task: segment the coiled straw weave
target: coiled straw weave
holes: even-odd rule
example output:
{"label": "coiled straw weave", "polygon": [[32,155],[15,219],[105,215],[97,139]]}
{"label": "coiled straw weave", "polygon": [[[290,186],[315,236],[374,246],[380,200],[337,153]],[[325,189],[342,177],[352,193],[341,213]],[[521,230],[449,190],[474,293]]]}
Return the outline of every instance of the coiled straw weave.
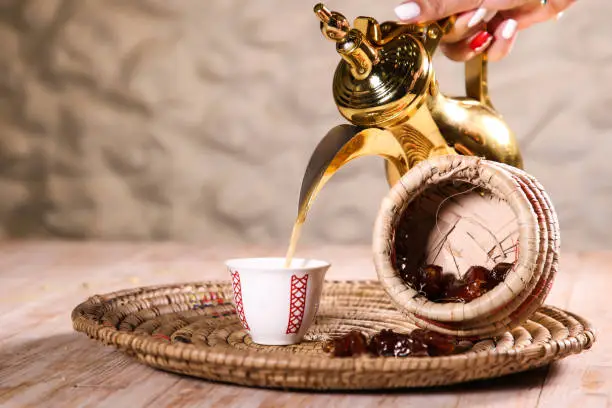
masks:
{"label": "coiled straw weave", "polygon": [[160,369],[215,381],[261,387],[322,390],[353,390],[435,386],[493,377],[535,368],[590,348],[595,339],[589,324],[580,317],[553,307],[542,307],[520,326],[493,339],[477,342],[469,352],[447,357],[388,358],[363,356],[352,358],[335,358],[321,350],[323,342],[331,337],[355,329],[370,334],[386,328],[407,333],[415,328],[393,305],[378,282],[326,282],[318,316],[302,344],[291,346],[260,346],[253,343],[240,324],[231,301],[231,287],[229,283],[204,282],[136,289],[94,296],[75,308],[71,316],[75,329],[104,344],[111,345],[144,363]]}

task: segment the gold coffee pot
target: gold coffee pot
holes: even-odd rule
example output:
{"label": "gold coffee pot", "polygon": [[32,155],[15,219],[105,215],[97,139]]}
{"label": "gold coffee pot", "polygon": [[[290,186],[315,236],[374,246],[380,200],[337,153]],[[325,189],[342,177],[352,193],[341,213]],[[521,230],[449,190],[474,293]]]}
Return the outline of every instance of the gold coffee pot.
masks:
{"label": "gold coffee pot", "polygon": [[342,58],[337,67],[333,80],[333,97],[341,115],[351,123],[334,127],[321,141],[313,153],[304,176],[300,195],[298,220],[303,220],[314,197],[334,173],[345,164],[358,157],[374,155],[385,158],[387,182],[392,185],[416,163],[434,156],[454,154],[475,155],[522,168],[522,159],[514,134],[493,107],[488,96],[486,56],[480,55],[465,64],[467,97],[453,98],[441,94],[432,65],[432,58],[442,37],[452,29],[455,17],[424,24],[402,24],[394,22],[379,23],[371,17],[357,17],[352,29],[347,19],[340,13],[328,10],[323,4],[317,4],[313,10],[321,21],[321,31],[326,38],[336,43],[336,49]]}

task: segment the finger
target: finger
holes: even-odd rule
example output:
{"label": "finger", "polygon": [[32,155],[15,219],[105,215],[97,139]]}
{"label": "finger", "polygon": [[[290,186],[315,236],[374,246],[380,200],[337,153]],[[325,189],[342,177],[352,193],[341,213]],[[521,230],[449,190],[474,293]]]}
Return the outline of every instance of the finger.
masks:
{"label": "finger", "polygon": [[488,49],[487,54],[488,60],[492,62],[499,61],[508,55],[511,51],[516,39],[518,31],[518,22],[512,19],[508,19],[497,23],[498,23],[493,30],[494,41]]}
{"label": "finger", "polygon": [[561,17],[559,16],[575,2],[575,0],[549,0],[549,3],[545,7],[538,4],[528,4],[514,10],[503,11],[503,17],[516,20],[518,23],[518,29],[521,30],[529,27],[534,24]]}
{"label": "finger", "polygon": [[468,11],[481,8],[489,10],[506,10],[520,7],[533,0],[409,0],[404,2],[395,8],[395,13],[400,20],[408,23],[429,21],[436,20]]}
{"label": "finger", "polygon": [[487,23],[496,15],[497,11],[489,11],[481,7],[480,9],[474,10],[458,15],[455,23],[450,31],[442,38],[442,42],[449,43],[455,43],[472,36],[482,29],[483,23]]}
{"label": "finger", "polygon": [[493,40],[493,35],[482,29],[472,36],[459,42],[450,44],[446,43],[441,45],[442,52],[451,60],[460,62],[468,60],[485,51],[491,44]]}
{"label": "finger", "polygon": [[491,10],[507,10],[516,9],[524,6],[530,4],[536,4],[541,7],[539,0],[483,0],[481,7],[484,7]]}

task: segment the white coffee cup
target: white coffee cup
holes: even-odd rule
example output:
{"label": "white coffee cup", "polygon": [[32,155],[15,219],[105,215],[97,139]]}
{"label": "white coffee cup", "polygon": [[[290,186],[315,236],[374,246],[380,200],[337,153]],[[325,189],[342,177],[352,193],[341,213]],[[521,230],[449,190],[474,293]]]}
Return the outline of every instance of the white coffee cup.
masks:
{"label": "white coffee cup", "polygon": [[299,343],[312,323],[318,310],[325,275],[330,266],[328,262],[310,259],[294,259],[288,268],[284,268],[285,258],[245,258],[225,261],[230,274],[236,311],[243,326],[250,334],[253,342],[264,345],[287,345]]}

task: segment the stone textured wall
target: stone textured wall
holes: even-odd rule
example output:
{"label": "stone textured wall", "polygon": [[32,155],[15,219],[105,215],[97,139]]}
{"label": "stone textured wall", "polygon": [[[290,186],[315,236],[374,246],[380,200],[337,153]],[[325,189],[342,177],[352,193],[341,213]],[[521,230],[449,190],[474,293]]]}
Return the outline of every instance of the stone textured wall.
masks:
{"label": "stone textured wall", "polygon": [[[303,170],[316,143],[333,126],[342,122],[331,99],[331,77],[338,59],[332,45],[321,38],[309,1],[261,0],[0,0],[0,235],[23,237],[60,237],[116,239],[175,239],[205,242],[285,242],[290,232]],[[559,21],[541,25],[522,33],[511,57],[491,68],[491,85],[494,102],[520,137],[528,170],[539,178],[551,194],[560,214],[565,249],[610,248],[612,239],[609,223],[612,213],[612,26],[608,21],[612,8],[610,0],[581,1]],[[343,243],[368,242],[377,207],[386,190],[381,161],[372,158],[358,161],[340,172],[317,201],[304,233],[306,241]],[[382,19],[392,18],[393,1],[374,0],[332,0],[328,5],[352,17],[364,13]],[[461,94],[461,66],[437,57],[436,66],[444,91]]]}

